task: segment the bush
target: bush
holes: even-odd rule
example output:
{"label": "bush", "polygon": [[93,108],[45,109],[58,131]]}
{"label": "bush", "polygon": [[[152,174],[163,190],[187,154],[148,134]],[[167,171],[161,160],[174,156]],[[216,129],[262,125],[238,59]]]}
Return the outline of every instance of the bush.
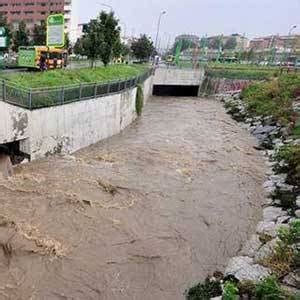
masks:
{"label": "bush", "polygon": [[139,85],[137,86],[136,103],[136,111],[138,116],[141,116],[142,114],[142,112],[144,104],[144,98],[143,89],[141,85]]}
{"label": "bush", "polygon": [[258,299],[267,300],[267,299],[271,300],[280,299],[286,299],[284,294],[277,281],[275,277],[269,277],[257,284],[255,294]]}
{"label": "bush", "polygon": [[287,183],[298,186],[300,186],[300,146],[298,145],[288,145],[280,148],[280,149],[275,156],[275,158],[278,162],[283,161],[287,164],[283,165],[277,165],[276,167],[276,171],[282,173],[287,173]]}
{"label": "bush", "polygon": [[220,282],[216,281],[211,281],[208,279],[206,279],[205,283],[201,283],[195,286],[189,290],[186,296],[186,300],[209,300],[212,298],[222,295],[222,290]]}
{"label": "bush", "polygon": [[299,253],[297,249],[293,246],[300,241],[300,220],[295,220],[297,221],[292,222],[289,227],[283,227],[279,229],[278,236],[279,240],[276,245],[274,252],[271,256],[262,261],[263,265],[270,268],[278,277],[284,277],[287,273],[291,271],[292,267],[296,265]]}
{"label": "bush", "polygon": [[234,283],[230,282],[226,282],[224,286],[223,296],[223,300],[237,300],[238,296],[238,291],[239,291],[237,287]]}

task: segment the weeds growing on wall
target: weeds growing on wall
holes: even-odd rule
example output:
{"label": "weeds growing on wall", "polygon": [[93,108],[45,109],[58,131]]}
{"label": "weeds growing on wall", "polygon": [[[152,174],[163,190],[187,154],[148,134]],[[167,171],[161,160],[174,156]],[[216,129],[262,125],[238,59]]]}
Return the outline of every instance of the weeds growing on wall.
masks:
{"label": "weeds growing on wall", "polygon": [[144,104],[144,98],[143,87],[140,85],[137,86],[136,103],[136,111],[138,116],[141,116],[142,114],[142,112]]}

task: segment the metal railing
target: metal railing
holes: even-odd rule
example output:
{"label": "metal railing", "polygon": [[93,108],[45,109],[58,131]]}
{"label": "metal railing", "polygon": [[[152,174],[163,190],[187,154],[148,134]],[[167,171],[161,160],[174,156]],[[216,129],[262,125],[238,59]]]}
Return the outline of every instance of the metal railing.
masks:
{"label": "metal railing", "polygon": [[18,106],[32,110],[47,107],[61,105],[73,102],[90,99],[101,97],[111,94],[114,94],[132,88],[148,79],[153,74],[153,70],[151,69],[146,72],[138,76],[122,80],[106,82],[86,83],[58,87],[42,88],[24,88],[9,81],[3,80],[0,86],[0,100]]}

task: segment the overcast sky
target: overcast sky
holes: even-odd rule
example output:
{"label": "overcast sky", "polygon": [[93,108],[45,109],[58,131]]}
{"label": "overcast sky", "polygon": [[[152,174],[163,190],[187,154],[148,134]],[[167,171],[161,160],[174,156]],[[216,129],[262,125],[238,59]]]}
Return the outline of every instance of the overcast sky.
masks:
{"label": "overcast sky", "polygon": [[169,34],[173,37],[182,33],[192,33],[202,36],[207,33],[209,35],[239,33],[245,33],[247,37],[251,37],[280,33],[286,35],[292,25],[298,25],[298,29],[294,33],[300,33],[300,0],[180,0],[77,0],[79,3],[79,22],[85,22],[96,15],[99,10],[107,9],[100,4],[105,3],[111,5],[114,9],[119,19],[126,24],[127,30],[127,34],[136,34],[145,33],[154,37],[156,31],[158,15],[162,10],[166,10],[167,14],[163,17],[161,27],[161,36],[162,42],[167,42]]}

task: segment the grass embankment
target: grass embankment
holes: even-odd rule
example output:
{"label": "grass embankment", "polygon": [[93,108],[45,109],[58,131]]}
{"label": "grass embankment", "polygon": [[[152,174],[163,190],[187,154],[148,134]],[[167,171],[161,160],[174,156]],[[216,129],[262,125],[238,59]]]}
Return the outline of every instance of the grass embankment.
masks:
{"label": "grass embankment", "polygon": [[300,95],[300,76],[295,74],[291,75],[283,75],[281,76],[262,83],[255,83],[251,85],[242,92],[241,97],[247,103],[248,112],[254,116],[272,116],[274,120],[284,125],[291,123],[295,125],[297,118],[292,106],[294,99]]}
{"label": "grass embankment", "polygon": [[55,87],[73,85],[84,83],[104,82],[134,77],[141,74],[147,70],[147,66],[143,65],[111,65],[106,67],[74,69],[75,70],[55,70],[46,72],[1,74],[1,77],[19,86],[27,88],[34,88]]}
{"label": "grass embankment", "polygon": [[264,80],[269,79],[278,73],[275,69],[275,71],[271,69],[269,70],[263,69],[257,68],[259,69],[250,69],[244,68],[246,69],[232,68],[208,68],[205,75],[216,78],[236,79],[255,80]]}
{"label": "grass embankment", "polygon": [[216,78],[237,79],[242,80],[240,79],[251,80],[266,80],[271,78],[275,76],[276,78],[280,73],[280,68],[276,67],[263,66],[243,64],[215,63],[209,63],[207,66],[207,70],[206,72],[208,76]]}

